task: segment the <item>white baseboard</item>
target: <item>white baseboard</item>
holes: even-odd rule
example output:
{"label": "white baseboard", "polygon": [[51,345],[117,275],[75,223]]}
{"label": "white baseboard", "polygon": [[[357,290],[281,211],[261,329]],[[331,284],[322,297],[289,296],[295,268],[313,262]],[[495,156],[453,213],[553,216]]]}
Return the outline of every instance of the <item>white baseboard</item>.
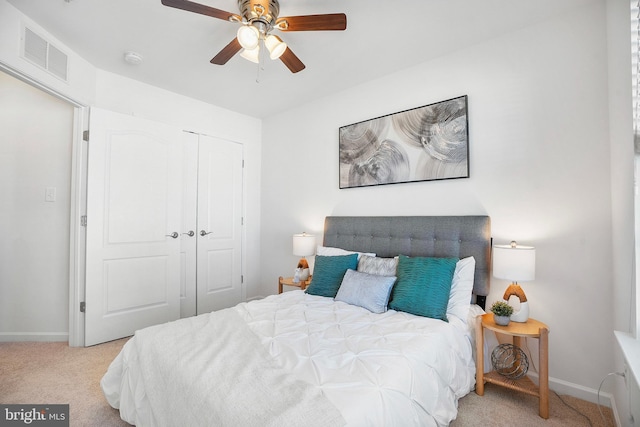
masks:
{"label": "white baseboard", "polygon": [[579,398],[596,404],[599,402],[602,406],[611,407],[611,403],[613,398],[612,394],[605,392],[601,390],[598,397],[598,390],[589,388],[581,385],[550,377],[549,380],[550,388],[560,394],[564,394]]}
{"label": "white baseboard", "polygon": [[[605,407],[611,408],[617,426],[620,427],[621,425],[619,416],[613,395],[610,393],[604,392],[601,390],[598,398],[598,390],[552,377],[549,377],[549,389],[560,395],[567,395],[581,399],[592,403],[599,404]],[[527,374],[534,382],[538,383],[538,378],[537,373],[531,372]]]}
{"label": "white baseboard", "polygon": [[0,342],[27,342],[31,341],[36,342],[69,342],[69,332],[0,332]]}

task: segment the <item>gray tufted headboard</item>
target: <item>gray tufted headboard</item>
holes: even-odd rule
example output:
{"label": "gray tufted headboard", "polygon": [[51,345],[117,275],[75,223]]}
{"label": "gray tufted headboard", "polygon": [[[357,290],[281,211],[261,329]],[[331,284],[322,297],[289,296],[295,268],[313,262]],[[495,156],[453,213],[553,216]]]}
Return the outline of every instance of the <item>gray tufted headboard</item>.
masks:
{"label": "gray tufted headboard", "polygon": [[486,216],[416,216],[362,217],[330,216],[325,219],[323,246],[337,247],[347,250],[376,253],[379,257],[392,257],[400,254],[410,256],[456,257],[460,258],[474,256],[476,263],[474,290],[476,297],[476,303],[484,308],[486,297],[489,293],[490,283],[491,235],[490,226],[490,218]]}

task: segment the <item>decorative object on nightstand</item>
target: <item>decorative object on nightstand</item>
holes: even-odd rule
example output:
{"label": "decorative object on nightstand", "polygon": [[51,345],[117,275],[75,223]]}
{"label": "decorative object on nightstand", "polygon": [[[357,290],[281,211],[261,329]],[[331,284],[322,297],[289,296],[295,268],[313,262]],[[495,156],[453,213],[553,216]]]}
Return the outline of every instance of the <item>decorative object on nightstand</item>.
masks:
{"label": "decorative object on nightstand", "polygon": [[502,326],[507,326],[510,321],[510,317],[514,311],[513,307],[504,301],[496,301],[491,305],[490,311],[493,312],[494,318],[495,323]]}
{"label": "decorative object on nightstand", "polygon": [[295,283],[302,281],[306,281],[309,277],[309,266],[305,257],[310,256],[315,254],[316,244],[316,236],[305,233],[300,234],[294,234],[292,242],[293,248],[293,255],[302,257],[299,261],[294,278]]}
{"label": "decorative object on nightstand", "polygon": [[491,358],[493,369],[499,374],[507,378],[515,380],[524,377],[528,371],[529,363],[528,358],[522,349],[512,344],[504,343],[499,345],[492,351]]}
{"label": "decorative object on nightstand", "polygon": [[525,293],[517,282],[524,281],[530,281],[535,279],[535,247],[527,246],[518,245],[514,240],[508,245],[494,245],[493,250],[493,276],[500,279],[512,280],[511,285],[507,288],[502,299],[508,301],[511,296],[516,296],[520,302],[520,309],[509,317],[513,322],[526,322],[529,317],[529,305]]}

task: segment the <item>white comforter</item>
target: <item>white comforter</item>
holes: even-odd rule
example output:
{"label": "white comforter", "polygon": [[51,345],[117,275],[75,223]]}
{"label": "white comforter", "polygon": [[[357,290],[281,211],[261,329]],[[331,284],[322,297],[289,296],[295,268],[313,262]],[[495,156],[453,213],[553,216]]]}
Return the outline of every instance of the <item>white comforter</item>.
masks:
{"label": "white comforter", "polygon": [[[218,425],[251,426],[296,424],[302,425],[395,426],[446,426],[457,415],[457,400],[472,390],[475,382],[475,369],[472,353],[472,333],[465,322],[444,322],[391,310],[383,314],[373,314],[365,309],[298,291],[293,291],[247,303],[219,312],[182,320],[138,331],[113,362],[101,382],[106,397],[126,421],[139,425],[174,425],[167,419],[189,421],[188,425]],[[233,333],[218,330],[221,318],[232,319],[243,318],[248,328],[233,326],[241,330],[235,340],[248,343],[244,349],[233,347],[228,338],[216,339]],[[232,362],[227,357],[221,366],[212,364],[225,352],[236,355]],[[221,382],[237,387],[225,390]]]}

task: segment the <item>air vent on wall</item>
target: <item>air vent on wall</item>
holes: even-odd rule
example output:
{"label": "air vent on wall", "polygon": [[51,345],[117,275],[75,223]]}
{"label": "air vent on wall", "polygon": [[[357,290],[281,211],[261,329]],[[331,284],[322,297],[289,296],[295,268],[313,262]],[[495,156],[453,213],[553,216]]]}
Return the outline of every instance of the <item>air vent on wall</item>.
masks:
{"label": "air vent on wall", "polygon": [[23,47],[23,57],[36,65],[40,66],[51,74],[67,82],[68,63],[68,59],[67,55],[34,32],[28,28],[24,26]]}

